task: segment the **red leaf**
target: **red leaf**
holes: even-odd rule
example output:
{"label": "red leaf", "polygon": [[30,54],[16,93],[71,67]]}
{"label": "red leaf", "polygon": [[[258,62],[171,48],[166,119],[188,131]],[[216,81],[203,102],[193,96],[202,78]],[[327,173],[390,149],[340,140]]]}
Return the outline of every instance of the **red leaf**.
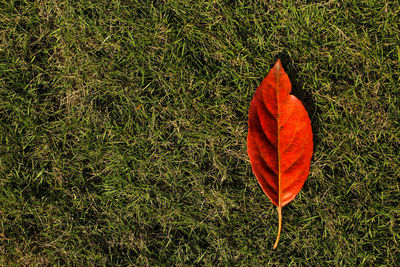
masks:
{"label": "red leaf", "polygon": [[278,207],[279,221],[279,226],[277,238],[273,249],[275,249],[279,241],[281,229],[281,208],[293,200],[301,189],[309,173],[310,166],[313,149],[312,131],[310,120],[306,111],[300,100],[294,96],[289,94],[291,90],[291,83],[281,64],[279,59],[256,91],[250,105],[248,127],[249,125],[248,142],[248,153],[254,174],[265,193],[273,203]]}

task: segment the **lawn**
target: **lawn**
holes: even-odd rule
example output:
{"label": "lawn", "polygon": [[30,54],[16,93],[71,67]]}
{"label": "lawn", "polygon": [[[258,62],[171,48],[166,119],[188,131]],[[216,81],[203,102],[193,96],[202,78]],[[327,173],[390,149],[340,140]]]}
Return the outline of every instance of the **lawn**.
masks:
{"label": "lawn", "polygon": [[[6,0],[0,2],[0,265],[128,266],[278,266],[393,266],[400,261],[400,5],[397,1],[196,1],[60,0],[22,1]],[[310,116],[313,130],[314,148],[310,174],[298,196],[283,209],[282,235],[277,249],[273,250],[278,224],[277,209],[263,192],[251,170],[246,144],[248,111],[255,90],[279,58],[292,81],[293,92],[303,103]]]}

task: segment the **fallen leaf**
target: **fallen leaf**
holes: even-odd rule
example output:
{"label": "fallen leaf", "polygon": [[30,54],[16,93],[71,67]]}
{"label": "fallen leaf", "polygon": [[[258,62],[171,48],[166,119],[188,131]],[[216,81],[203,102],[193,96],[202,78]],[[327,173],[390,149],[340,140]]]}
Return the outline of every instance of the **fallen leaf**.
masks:
{"label": "fallen leaf", "polygon": [[247,139],[249,156],[253,171],[264,192],[278,209],[279,223],[277,238],[273,248],[275,249],[279,241],[282,225],[282,207],[292,201],[301,189],[308,175],[313,151],[313,136],[309,117],[302,103],[294,96],[289,94],[291,90],[291,83],[281,64],[279,59],[257,89],[250,105],[248,126],[249,130]]}

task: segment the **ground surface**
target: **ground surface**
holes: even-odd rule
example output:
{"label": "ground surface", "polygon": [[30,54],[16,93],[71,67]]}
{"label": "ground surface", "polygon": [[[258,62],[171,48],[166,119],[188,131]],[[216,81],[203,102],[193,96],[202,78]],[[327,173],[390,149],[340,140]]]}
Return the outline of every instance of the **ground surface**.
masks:
{"label": "ground surface", "polygon": [[[400,123],[400,6],[389,1],[283,1],[279,5],[262,1],[165,1],[161,5],[147,1],[11,1],[0,2],[0,264],[43,265],[179,265],[225,266],[234,265],[260,266],[269,264],[290,265],[352,266],[362,264],[373,266],[392,265],[400,261]],[[279,57],[294,85],[294,93],[306,106],[312,121],[315,145],[310,175],[299,195],[283,209],[283,230],[278,250],[272,250],[277,230],[277,211],[264,194],[252,173],[246,150],[248,108],[254,91]]]}

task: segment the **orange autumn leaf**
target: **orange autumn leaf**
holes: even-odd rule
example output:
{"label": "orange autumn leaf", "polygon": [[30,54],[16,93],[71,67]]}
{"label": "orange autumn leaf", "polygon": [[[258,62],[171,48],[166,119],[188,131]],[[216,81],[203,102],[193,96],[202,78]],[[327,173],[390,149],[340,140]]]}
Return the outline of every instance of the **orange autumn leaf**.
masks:
{"label": "orange autumn leaf", "polygon": [[313,151],[313,138],[310,119],[302,103],[294,96],[289,94],[291,90],[291,83],[281,64],[279,59],[275,65],[264,79],[256,91],[250,105],[248,126],[249,130],[247,139],[248,145],[248,153],[253,171],[264,192],[278,209],[279,221],[279,228],[274,250],[277,246],[281,231],[282,219],[281,208],[292,201],[301,189],[308,175]]}

